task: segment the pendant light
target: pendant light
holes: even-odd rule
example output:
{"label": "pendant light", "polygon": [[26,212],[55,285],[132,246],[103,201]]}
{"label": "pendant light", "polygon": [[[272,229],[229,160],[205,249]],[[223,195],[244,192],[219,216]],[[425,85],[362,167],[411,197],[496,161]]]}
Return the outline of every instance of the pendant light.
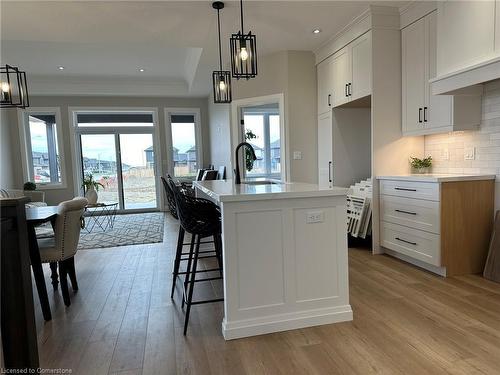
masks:
{"label": "pendant light", "polygon": [[24,108],[29,107],[29,98],[27,86],[26,73],[13,66],[7,65],[0,67],[0,108]]}
{"label": "pendant light", "polygon": [[231,65],[233,79],[234,78],[238,79],[243,78],[247,79],[254,78],[257,74],[257,60],[256,37],[251,31],[246,34],[244,33],[243,10],[242,0],[240,0],[240,7],[241,29],[238,33],[232,35],[230,41]]}
{"label": "pendant light", "polygon": [[221,35],[220,18],[220,10],[224,8],[224,2],[217,1],[212,3],[212,7],[217,10],[218,34],[219,63],[219,70],[212,73],[213,85],[214,103],[231,103],[232,99],[231,86],[231,71],[224,71],[222,65]]}

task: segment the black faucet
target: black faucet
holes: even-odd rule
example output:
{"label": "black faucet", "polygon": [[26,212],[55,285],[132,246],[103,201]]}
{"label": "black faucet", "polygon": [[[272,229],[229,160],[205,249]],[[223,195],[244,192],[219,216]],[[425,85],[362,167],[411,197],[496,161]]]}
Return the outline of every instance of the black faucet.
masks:
{"label": "black faucet", "polygon": [[238,152],[241,147],[246,146],[251,152],[253,161],[257,160],[257,158],[254,149],[250,143],[246,142],[240,142],[242,143],[238,144],[235,150],[235,157],[236,167],[234,171],[235,175],[235,184],[241,184],[240,170],[239,165],[239,159]]}

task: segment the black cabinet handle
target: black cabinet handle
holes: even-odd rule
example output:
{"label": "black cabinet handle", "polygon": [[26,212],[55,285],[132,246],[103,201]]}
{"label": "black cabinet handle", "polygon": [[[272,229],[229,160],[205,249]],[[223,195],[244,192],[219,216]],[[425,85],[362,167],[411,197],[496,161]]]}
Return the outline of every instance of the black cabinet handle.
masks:
{"label": "black cabinet handle", "polygon": [[419,118],[419,123],[422,123],[422,108],[419,108],[419,116],[418,114]]}
{"label": "black cabinet handle", "polygon": [[415,246],[418,244],[415,242],[413,242],[402,239],[398,237],[395,238],[395,239],[402,242],[410,244]]}
{"label": "black cabinet handle", "polygon": [[417,213],[403,210],[395,209],[395,212],[403,213],[411,215],[417,215]]}
{"label": "black cabinet handle", "polygon": [[332,181],[331,175],[332,167],[331,169],[332,165],[332,161],[329,161],[328,173],[329,179],[330,184]]}
{"label": "black cabinet handle", "polygon": [[415,192],[418,190],[414,189],[406,188],[395,187],[394,189],[396,190],[409,191]]}
{"label": "black cabinet handle", "polygon": [[348,86],[348,95],[351,96],[352,96],[352,83],[349,83]]}
{"label": "black cabinet handle", "polygon": [[348,85],[346,82],[345,87],[345,96],[348,97]]}
{"label": "black cabinet handle", "polygon": [[331,94],[328,94],[328,106],[331,106]]}
{"label": "black cabinet handle", "polygon": [[427,118],[427,109],[429,108],[425,107],[424,108],[424,120],[422,121],[426,122],[428,121]]}

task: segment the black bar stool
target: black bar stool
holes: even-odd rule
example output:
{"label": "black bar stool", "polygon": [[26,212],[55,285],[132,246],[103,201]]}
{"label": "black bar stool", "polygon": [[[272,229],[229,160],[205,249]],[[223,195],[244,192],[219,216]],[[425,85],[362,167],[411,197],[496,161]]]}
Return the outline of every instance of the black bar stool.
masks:
{"label": "black bar stool", "polygon": [[[177,244],[173,267],[173,276],[172,281],[171,298],[173,298],[177,279],[179,275],[185,275],[187,272],[179,272],[181,261],[188,261],[189,259],[190,252],[183,252],[183,246],[190,246],[192,242],[184,243],[185,231],[181,225],[179,229]],[[161,177],[162,182],[165,190],[169,210],[171,214],[175,219],[179,220],[174,194],[165,178]],[[210,254],[199,257],[200,259],[207,258],[218,257],[214,248],[209,250],[200,251],[200,254]],[[202,244],[215,242],[213,241],[203,241]],[[171,180],[170,174],[166,177]]]}
{"label": "black bar stool", "polygon": [[[220,212],[215,204],[208,200],[194,197],[183,194],[170,178],[168,182],[174,194],[179,220],[182,228],[192,236],[190,250],[184,284],[183,303],[186,303],[186,311],[184,329],[184,335],[186,335],[190,312],[192,305],[210,303],[223,301],[223,298],[196,301],[192,301],[195,282],[201,282],[222,279],[222,251],[221,228]],[[216,277],[208,277],[201,279],[196,279],[197,268],[199,259],[201,239],[208,237],[213,237],[219,268],[211,270],[204,270],[201,272],[219,271],[220,276]]]}

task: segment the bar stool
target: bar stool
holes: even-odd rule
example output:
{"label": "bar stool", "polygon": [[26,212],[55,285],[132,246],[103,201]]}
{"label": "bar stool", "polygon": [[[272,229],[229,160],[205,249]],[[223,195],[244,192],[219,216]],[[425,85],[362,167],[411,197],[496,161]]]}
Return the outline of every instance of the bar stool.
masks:
{"label": "bar stool", "polygon": [[[223,301],[223,298],[218,298],[206,300],[193,301],[194,283],[222,279],[222,250],[220,213],[217,206],[209,200],[183,195],[173,181],[170,178],[168,182],[171,189],[174,193],[177,211],[181,226],[186,232],[192,235],[191,240],[190,253],[188,258],[187,271],[185,275],[183,299],[183,305],[186,304],[186,311],[184,329],[184,335],[186,335],[191,307],[193,305],[217,302]],[[196,276],[200,251],[201,238],[213,237],[219,268],[208,270],[204,270],[201,272],[219,271],[220,276],[216,277],[208,277],[196,280]]]}
{"label": "bar stool", "polygon": [[[182,226],[179,226],[179,230],[176,251],[173,267],[173,272],[171,294],[172,299],[175,291],[176,281],[179,275],[185,275],[187,272],[179,272],[181,261],[188,261],[189,259],[190,252],[183,252],[183,246],[190,246],[192,242],[184,242],[185,235],[185,231]],[[174,193],[165,178],[161,177],[162,182],[165,190],[169,210],[172,216],[177,220],[179,219],[175,200]],[[209,250],[200,251],[200,254],[210,254],[208,255],[202,255],[199,259],[218,257],[214,248]],[[203,241],[202,244],[212,243],[215,241]],[[167,174],[168,181],[172,180],[171,176]]]}

